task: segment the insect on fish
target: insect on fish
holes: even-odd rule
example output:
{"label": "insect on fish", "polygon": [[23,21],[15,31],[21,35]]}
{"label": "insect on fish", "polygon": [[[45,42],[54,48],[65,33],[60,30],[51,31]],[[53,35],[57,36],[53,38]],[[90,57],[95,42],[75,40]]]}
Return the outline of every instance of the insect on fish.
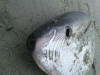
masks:
{"label": "insect on fish", "polygon": [[29,36],[27,41],[27,45],[30,51],[31,49],[32,51],[32,56],[36,62],[37,64],[46,74],[51,75],[85,75],[89,70],[91,67],[93,63],[94,55],[95,51],[94,50],[94,30],[94,25],[92,20],[91,17],[90,17],[85,14],[81,12],[73,11],[75,12],[70,12],[56,18],[43,25],[38,28]]}

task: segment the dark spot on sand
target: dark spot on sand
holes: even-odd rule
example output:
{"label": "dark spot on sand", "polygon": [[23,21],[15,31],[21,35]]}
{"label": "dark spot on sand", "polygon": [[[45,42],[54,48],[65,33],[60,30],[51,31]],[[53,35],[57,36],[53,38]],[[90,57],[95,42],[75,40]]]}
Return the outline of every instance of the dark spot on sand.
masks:
{"label": "dark spot on sand", "polygon": [[0,28],[2,28],[2,26],[0,24]]}
{"label": "dark spot on sand", "polygon": [[5,29],[7,30],[5,31],[10,31],[14,29],[14,27],[9,27]]}

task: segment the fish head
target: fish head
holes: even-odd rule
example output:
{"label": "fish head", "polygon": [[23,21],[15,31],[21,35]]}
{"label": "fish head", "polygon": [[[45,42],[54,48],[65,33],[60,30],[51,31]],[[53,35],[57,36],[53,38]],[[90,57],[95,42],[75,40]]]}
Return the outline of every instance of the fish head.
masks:
{"label": "fish head", "polygon": [[[93,30],[93,26],[94,26],[92,22],[90,17],[89,17],[83,13],[79,12],[72,12],[65,14],[58,19],[55,20],[57,21],[53,24],[51,24],[46,27],[46,25],[40,32],[38,29],[38,33],[37,33],[35,31],[35,35],[38,34],[43,34],[35,39],[35,44],[34,49],[32,53],[32,55],[34,59],[38,65],[46,74],[55,75],[85,75],[85,74],[90,68],[93,62],[94,54],[94,45],[93,38],[94,40]],[[42,28],[41,26],[40,30]]]}

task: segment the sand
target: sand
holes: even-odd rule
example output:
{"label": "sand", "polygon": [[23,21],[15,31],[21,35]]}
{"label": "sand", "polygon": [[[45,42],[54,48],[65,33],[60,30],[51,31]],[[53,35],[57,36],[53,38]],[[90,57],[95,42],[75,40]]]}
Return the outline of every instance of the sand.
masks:
{"label": "sand", "polygon": [[[57,16],[66,12],[73,11],[80,11],[84,12],[90,16],[92,16],[95,21],[94,24],[95,22],[96,40],[96,45],[95,49],[96,53],[95,54],[95,58],[96,74],[99,75],[100,73],[100,63],[99,65],[100,57],[99,59],[100,55],[100,34],[100,8],[100,1],[98,0],[0,0],[0,75],[45,75],[36,65],[33,60],[30,53],[29,52],[26,47],[26,40],[29,34],[35,29],[39,26],[56,16]],[[86,75],[93,75],[93,70],[91,69],[89,73]]]}

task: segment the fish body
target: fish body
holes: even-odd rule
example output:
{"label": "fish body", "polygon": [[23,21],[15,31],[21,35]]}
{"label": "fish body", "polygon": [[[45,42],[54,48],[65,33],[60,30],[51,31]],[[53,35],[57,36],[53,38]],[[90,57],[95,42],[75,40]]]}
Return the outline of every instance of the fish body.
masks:
{"label": "fish body", "polygon": [[94,48],[95,43],[94,42],[94,26],[93,22],[90,17],[85,14],[81,12],[70,12],[56,18],[45,24],[36,29],[28,38],[27,44],[29,49],[32,50],[32,56],[38,65],[46,74],[51,75],[85,75],[88,70],[90,69],[92,64],[93,64],[94,54],[95,53]]}

